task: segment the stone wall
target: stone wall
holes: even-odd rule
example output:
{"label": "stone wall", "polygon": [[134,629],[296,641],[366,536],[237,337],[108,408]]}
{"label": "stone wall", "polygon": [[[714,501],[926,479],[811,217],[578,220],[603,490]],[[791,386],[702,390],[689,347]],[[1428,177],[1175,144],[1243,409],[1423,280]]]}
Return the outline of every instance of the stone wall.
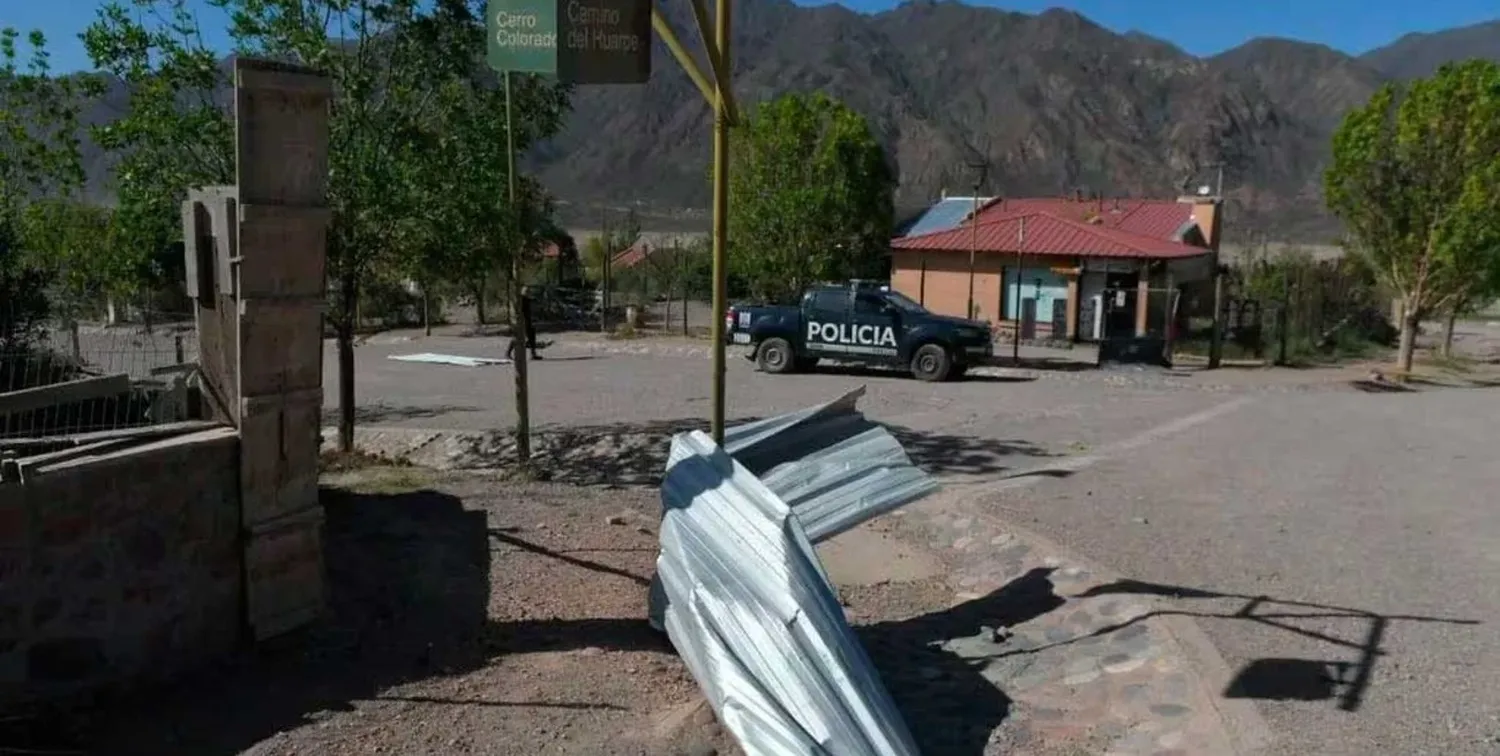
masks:
{"label": "stone wall", "polygon": [[26,699],[52,698],[109,684],[156,680],[231,651],[243,637],[242,548],[239,496],[239,440],[233,428],[200,432],[54,465],[23,483],[0,483],[0,705]]}

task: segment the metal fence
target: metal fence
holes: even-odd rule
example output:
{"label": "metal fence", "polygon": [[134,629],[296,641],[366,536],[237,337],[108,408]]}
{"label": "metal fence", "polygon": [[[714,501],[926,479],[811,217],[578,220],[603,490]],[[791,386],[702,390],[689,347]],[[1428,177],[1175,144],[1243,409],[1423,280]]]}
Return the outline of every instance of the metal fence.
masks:
{"label": "metal fence", "polygon": [[[598,298],[608,301],[607,319],[600,321],[599,328],[613,329],[626,322],[634,329],[688,335],[702,335],[710,329],[712,320],[712,293],[711,260],[706,250],[695,245],[647,249],[644,253],[620,256],[601,277],[595,288]],[[627,321],[633,312],[635,321]]]}
{"label": "metal fence", "polygon": [[[1357,356],[1376,348],[1392,344],[1397,333],[1385,310],[1389,300],[1367,270],[1351,259],[1323,260],[1291,252],[1272,258],[1262,257],[1245,260],[1229,268],[1225,277],[1221,316],[1225,357],[1250,358],[1281,364],[1343,356]],[[1184,322],[1180,350],[1206,353],[1213,319],[1199,316]]]}
{"label": "metal fence", "polygon": [[133,312],[131,322],[114,324],[52,320],[22,323],[0,311],[0,401],[0,439],[65,436],[179,421],[195,416],[190,389],[198,353],[197,334],[191,318],[177,314]]}

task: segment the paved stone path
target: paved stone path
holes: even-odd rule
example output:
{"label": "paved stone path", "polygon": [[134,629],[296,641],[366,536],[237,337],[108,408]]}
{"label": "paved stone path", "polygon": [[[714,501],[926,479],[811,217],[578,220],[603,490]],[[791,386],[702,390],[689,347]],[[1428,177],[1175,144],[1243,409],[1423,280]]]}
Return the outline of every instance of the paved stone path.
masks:
{"label": "paved stone path", "polygon": [[1220,699],[1228,668],[1189,619],[1154,615],[1157,605],[1150,597],[1109,592],[1118,577],[1070,556],[1040,537],[1018,530],[976,510],[971,492],[948,490],[892,516],[902,537],[922,540],[950,564],[949,580],[957,592],[958,614],[975,618],[974,634],[947,639],[940,647],[965,661],[1010,698],[1012,711],[984,748],[986,754],[1113,754],[1119,756],[1170,756],[1250,753],[1268,741],[1268,732],[1251,703]]}

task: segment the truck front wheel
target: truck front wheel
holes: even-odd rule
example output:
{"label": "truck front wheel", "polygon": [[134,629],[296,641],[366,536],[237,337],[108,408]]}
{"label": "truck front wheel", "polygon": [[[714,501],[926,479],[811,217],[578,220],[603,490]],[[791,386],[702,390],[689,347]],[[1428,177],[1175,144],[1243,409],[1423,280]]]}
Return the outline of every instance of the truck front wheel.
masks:
{"label": "truck front wheel", "polygon": [[764,341],[760,344],[757,354],[758,364],[761,370],[768,373],[779,374],[790,372],[795,367],[795,359],[790,345],[786,340],[779,338],[772,338]]}
{"label": "truck front wheel", "polygon": [[952,370],[952,359],[948,352],[943,346],[936,344],[928,344],[919,348],[913,357],[910,370],[917,379],[929,382],[937,382],[947,380]]}

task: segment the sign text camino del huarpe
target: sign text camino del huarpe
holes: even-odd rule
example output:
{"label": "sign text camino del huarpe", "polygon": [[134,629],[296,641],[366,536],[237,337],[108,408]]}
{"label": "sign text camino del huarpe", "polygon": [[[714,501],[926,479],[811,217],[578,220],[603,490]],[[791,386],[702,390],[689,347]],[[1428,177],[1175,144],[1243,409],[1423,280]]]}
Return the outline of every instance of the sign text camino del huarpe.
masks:
{"label": "sign text camino del huarpe", "polygon": [[494,70],[554,74],[562,81],[579,84],[609,84],[642,83],[649,79],[651,56],[651,0],[491,0],[487,7],[489,40],[487,61]]}

